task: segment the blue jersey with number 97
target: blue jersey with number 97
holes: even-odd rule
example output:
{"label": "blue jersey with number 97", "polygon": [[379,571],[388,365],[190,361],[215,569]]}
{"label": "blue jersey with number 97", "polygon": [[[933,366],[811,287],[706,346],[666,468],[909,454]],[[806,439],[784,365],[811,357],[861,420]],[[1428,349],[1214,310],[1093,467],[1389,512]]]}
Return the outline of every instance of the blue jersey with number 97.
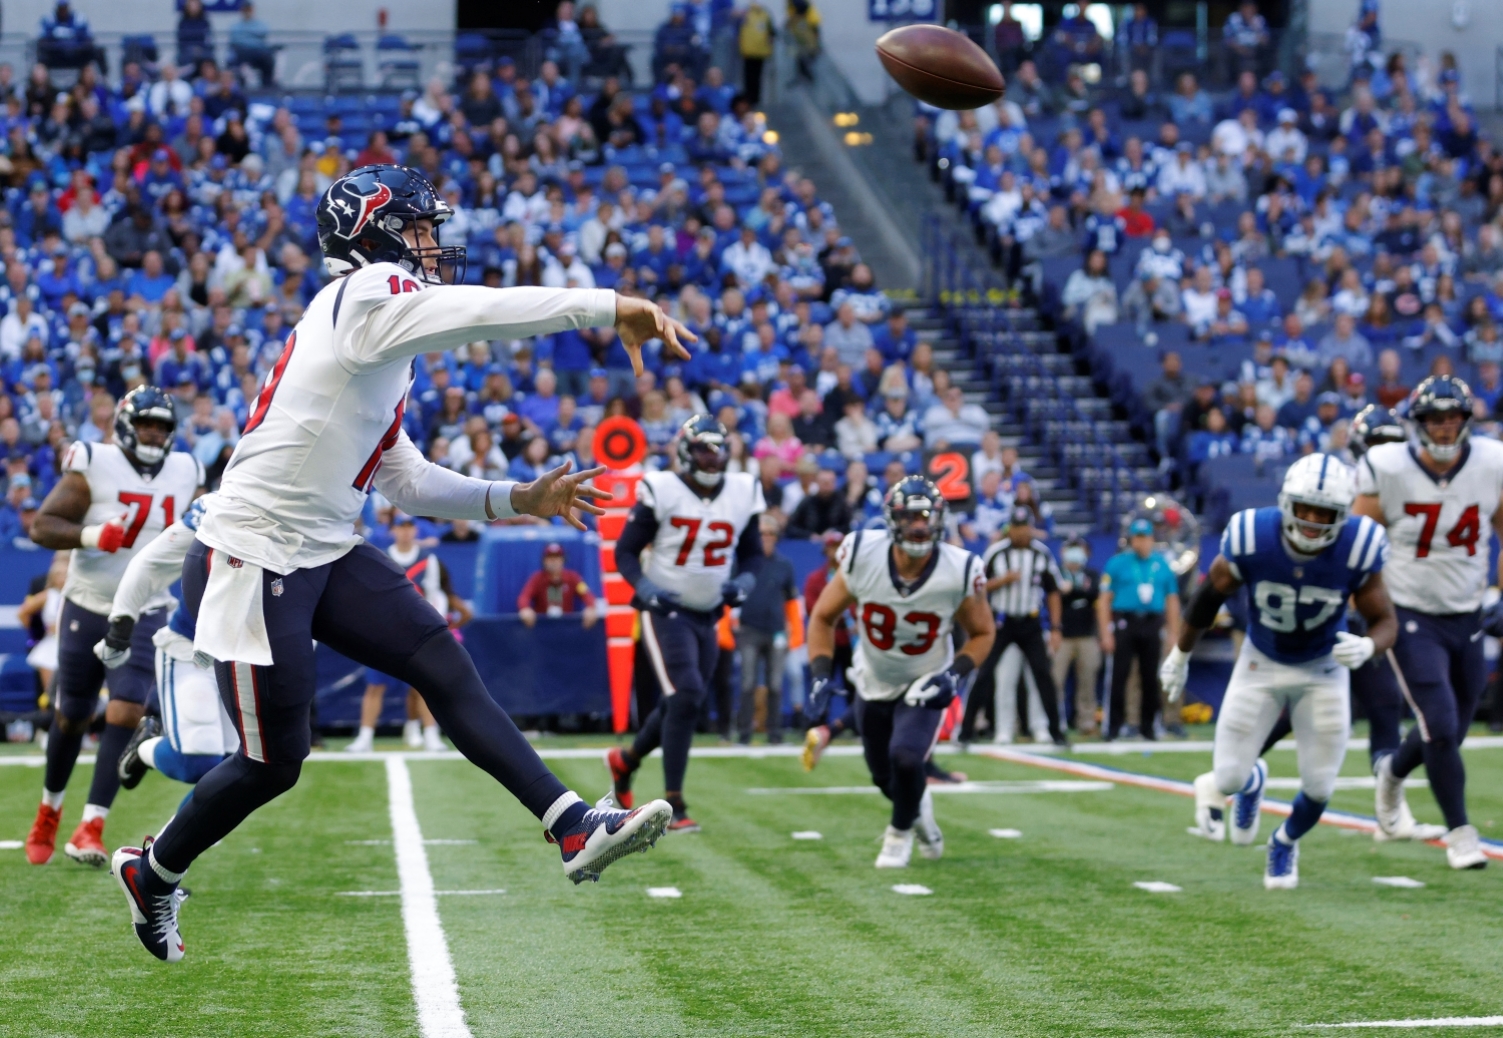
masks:
{"label": "blue jersey with number 97", "polygon": [[1314,557],[1294,556],[1281,535],[1282,513],[1276,506],[1242,511],[1233,516],[1222,537],[1219,552],[1248,591],[1249,611],[1247,633],[1254,646],[1270,658],[1286,663],[1303,663],[1326,656],[1333,649],[1337,633],[1345,630],[1346,600],[1373,574],[1381,570],[1387,557],[1388,543],[1384,529],[1368,517],[1349,516],[1336,541]]}

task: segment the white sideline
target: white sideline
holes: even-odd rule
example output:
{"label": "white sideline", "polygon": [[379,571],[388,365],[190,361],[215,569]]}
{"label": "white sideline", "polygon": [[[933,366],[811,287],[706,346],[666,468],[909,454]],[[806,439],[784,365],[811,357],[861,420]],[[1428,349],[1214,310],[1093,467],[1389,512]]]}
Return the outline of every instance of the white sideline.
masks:
{"label": "white sideline", "polygon": [[1438,1018],[1339,1023],[1322,1023],[1301,1025],[1307,1028],[1330,1029],[1375,1028],[1394,1028],[1490,1027],[1503,1026],[1503,1016],[1488,1016],[1486,1017],[1446,1017]]}
{"label": "white sideline", "polygon": [[390,814],[410,966],[411,981],[422,1038],[473,1038],[460,1003],[455,973],[438,912],[436,896],[415,807],[410,776],[404,756],[393,754],[384,756],[389,790]]}

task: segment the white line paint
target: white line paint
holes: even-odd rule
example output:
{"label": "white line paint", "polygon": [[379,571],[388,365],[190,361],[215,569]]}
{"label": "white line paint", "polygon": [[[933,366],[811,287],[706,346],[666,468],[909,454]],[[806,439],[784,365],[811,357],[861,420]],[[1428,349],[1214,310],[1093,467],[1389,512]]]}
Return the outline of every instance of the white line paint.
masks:
{"label": "white line paint", "polygon": [[479,896],[502,895],[506,893],[505,889],[476,889],[474,890],[459,890],[437,891],[438,896]]}
{"label": "white line paint", "polygon": [[1371,879],[1374,884],[1398,888],[1411,889],[1421,889],[1425,887],[1425,883],[1406,876],[1376,876]]}
{"label": "white line paint", "polygon": [[652,898],[665,899],[676,899],[682,897],[682,892],[676,887],[668,886],[670,887],[649,887],[646,891],[647,895]]}
{"label": "white line paint", "polygon": [[10,850],[21,849],[24,845],[23,841],[8,840],[0,841],[0,850]]}
{"label": "white line paint", "polygon": [[1182,891],[1182,887],[1162,881],[1139,881],[1132,883],[1134,887],[1151,893],[1176,893]]}
{"label": "white line paint", "polygon": [[1011,828],[994,828],[988,830],[989,834],[995,838],[1004,839],[1020,839],[1023,835],[1020,830]]}
{"label": "white line paint", "polygon": [[[1335,791],[1370,790],[1376,789],[1376,779],[1372,776],[1348,776],[1336,778],[1334,787]],[[1280,790],[1299,790],[1302,782],[1296,777],[1285,777],[1283,778],[1268,778],[1264,788]],[[1428,788],[1428,784],[1424,779],[1410,778],[1404,782],[1405,788],[1421,789]]]}
{"label": "white line paint", "polygon": [[410,965],[410,974],[420,1030],[424,1038],[472,1038],[460,1002],[455,973],[438,912],[436,896],[415,808],[410,775],[405,759],[399,755],[387,755],[385,764],[389,789],[390,813]]}
{"label": "white line paint", "polygon": [[1486,1027],[1503,1026],[1503,1015],[1482,1017],[1452,1017],[1340,1023],[1312,1024],[1300,1025],[1307,1028],[1332,1029],[1382,1028],[1396,1029],[1409,1028]]}
{"label": "white line paint", "polygon": [[822,833],[815,831],[796,831],[791,834],[793,840],[808,841],[816,841],[822,839]]}
{"label": "white line paint", "polygon": [[[505,893],[505,889],[486,889],[482,890],[439,890],[432,892],[438,896],[461,896],[500,895]],[[391,891],[349,891],[339,892],[336,896],[359,897],[376,897],[399,896],[404,892],[398,890]]]}
{"label": "white line paint", "polygon": [[896,893],[907,896],[928,896],[934,894],[931,889],[918,884],[896,884],[891,889]]}
{"label": "white line paint", "polygon": [[[1105,781],[1060,780],[1010,780],[1006,781],[972,781],[928,786],[929,791],[935,794],[1003,794],[1098,792],[1111,791],[1115,783]],[[746,789],[747,794],[760,795],[790,794],[797,795],[852,795],[879,794],[881,790],[871,785],[857,786],[771,787]]]}

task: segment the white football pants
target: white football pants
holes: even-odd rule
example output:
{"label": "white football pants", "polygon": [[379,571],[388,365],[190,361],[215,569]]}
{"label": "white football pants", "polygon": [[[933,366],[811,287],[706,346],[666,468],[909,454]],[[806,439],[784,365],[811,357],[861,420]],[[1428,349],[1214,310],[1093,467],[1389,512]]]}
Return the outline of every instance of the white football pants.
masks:
{"label": "white football pants", "polygon": [[156,651],[156,672],[164,736],[179,753],[186,755],[224,755],[236,752],[240,746],[236,728],[223,707],[214,670],[201,668],[191,661],[176,659],[159,646]]}

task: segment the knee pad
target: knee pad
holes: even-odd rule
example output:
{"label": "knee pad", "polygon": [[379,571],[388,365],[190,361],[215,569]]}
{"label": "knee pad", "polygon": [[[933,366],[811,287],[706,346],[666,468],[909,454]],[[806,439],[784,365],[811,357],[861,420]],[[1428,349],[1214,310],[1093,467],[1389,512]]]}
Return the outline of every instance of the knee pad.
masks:
{"label": "knee pad", "polygon": [[97,698],[60,694],[55,708],[60,727],[65,733],[76,734],[83,731],[92,717],[96,708]]}

